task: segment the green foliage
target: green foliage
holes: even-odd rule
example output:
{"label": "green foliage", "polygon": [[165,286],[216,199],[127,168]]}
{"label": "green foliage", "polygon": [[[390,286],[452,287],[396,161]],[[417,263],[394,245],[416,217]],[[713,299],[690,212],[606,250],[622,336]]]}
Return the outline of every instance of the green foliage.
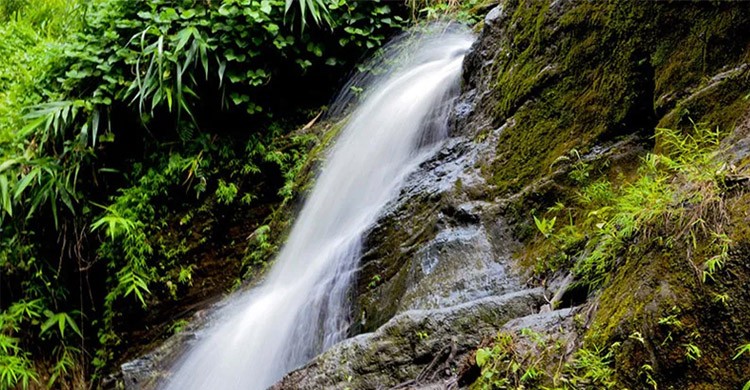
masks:
{"label": "green foliage", "polygon": [[572,362],[569,366],[570,377],[569,382],[573,388],[600,388],[611,389],[618,388],[615,378],[615,371],[613,367],[613,351],[618,346],[614,345],[606,350],[595,347],[591,349],[582,348],[576,351]]}
{"label": "green foliage", "polygon": [[682,345],[684,346],[686,351],[685,354],[688,360],[693,361],[697,360],[702,356],[702,352],[700,348],[695,344],[691,343],[689,343]]}
{"label": "green foliage", "polygon": [[82,338],[82,334],[75,322],[69,314],[64,312],[58,313],[53,313],[48,311],[44,313],[49,317],[41,326],[40,334],[43,335],[49,333],[50,329],[57,325],[56,329],[59,331],[59,336],[64,339],[65,337],[65,330],[69,328],[78,336]]}
{"label": "green foliage", "polygon": [[248,251],[249,255],[247,261],[251,264],[259,264],[266,259],[269,254],[275,250],[275,246],[271,242],[269,235],[271,229],[269,225],[262,225],[255,230],[250,237],[250,244],[253,249]]}
{"label": "green foliage", "polygon": [[[695,123],[691,132],[684,133],[667,129],[657,129],[656,137],[659,151],[645,156],[635,179],[617,186],[607,180],[600,179],[586,185],[578,192],[575,206],[567,208],[563,205],[551,208],[548,213],[557,214],[565,210],[572,223],[555,231],[551,220],[534,218],[535,223],[546,238],[550,254],[543,258],[538,270],[572,266],[581,283],[593,288],[602,285],[619,258],[634,239],[649,240],[670,247],[680,240],[696,251],[701,240],[709,250],[709,254],[703,261],[702,279],[705,283],[721,269],[727,258],[731,241],[722,230],[722,198],[726,168],[717,157],[720,135],[718,131]],[[574,164],[573,171],[588,171],[588,167]],[[587,176],[577,174],[578,182],[585,184]],[[696,267],[691,259],[687,266]]]}
{"label": "green foliage", "polygon": [[[572,165],[569,173],[569,177],[575,182],[580,184],[585,182],[589,177],[589,172],[590,168],[589,164],[584,161],[581,157],[580,153],[577,149],[573,149],[567,154],[575,158],[575,160]],[[571,160],[566,156],[562,156],[554,162],[565,160]]]}
{"label": "green foliage", "polygon": [[178,276],[178,282],[184,284],[192,285],[192,279],[193,265],[189,265],[191,266],[184,267],[180,267],[179,273]]}
{"label": "green foliage", "polygon": [[59,380],[70,376],[80,366],[80,349],[66,345],[56,346],[52,354],[56,356],[56,361],[50,371],[50,375],[47,384],[47,388],[54,388]]}
{"label": "green foliage", "polygon": [[[213,7],[204,3],[151,0],[145,8],[143,4],[124,1],[105,2],[94,10],[83,34],[66,48],[64,61],[70,63],[61,83],[68,94],[89,90],[81,99],[92,106],[90,116],[120,102],[135,105],[146,124],[156,115],[163,111],[174,114],[179,125],[185,114],[193,122],[197,121],[199,92],[209,86],[220,92],[221,107],[236,106],[251,115],[262,113],[271,114],[269,105],[277,104],[268,97],[284,95],[277,84],[305,73],[312,74],[351,63],[350,50],[378,47],[385,37],[384,32],[399,26],[400,20],[397,15],[389,17],[392,12],[388,5],[339,1],[324,5],[322,1],[298,1],[303,12],[310,12],[314,19],[329,20],[331,30],[343,33],[340,38],[331,32],[317,30],[294,34],[284,23],[285,2],[281,0],[242,1],[227,1]],[[182,140],[192,137],[192,126],[182,125],[178,129]],[[90,129],[94,134],[105,118],[100,122],[91,120]]]}
{"label": "green foliage", "polygon": [[[530,385],[529,377],[524,374],[526,370],[516,356],[519,352],[515,348],[515,342],[513,334],[499,333],[491,348],[481,348],[476,351],[476,362],[481,370],[481,375],[472,388],[491,389],[516,388],[526,385]],[[535,367],[532,365],[531,369],[535,371]]]}
{"label": "green foliage", "polygon": [[28,388],[31,383],[38,383],[38,374],[32,367],[32,362],[28,353],[24,352],[19,346],[19,340],[8,336],[4,333],[0,333],[0,388],[12,388],[19,386],[24,389]]}
{"label": "green foliage", "polygon": [[314,22],[319,25],[324,24],[328,26],[331,26],[333,22],[328,10],[328,6],[324,0],[286,0],[285,7],[285,14],[287,14],[294,3],[295,3],[299,6],[300,22],[303,30],[306,25],[306,21],[308,17],[313,19]]}
{"label": "green foliage", "polygon": [[733,360],[736,360],[745,354],[750,354],[750,343],[742,345],[736,349],[737,353],[734,355]]}
{"label": "green foliage", "polygon": [[223,204],[228,205],[232,203],[237,195],[238,191],[237,186],[233,183],[227,183],[222,179],[220,179],[218,185],[216,192],[217,201]]}
{"label": "green foliage", "polygon": [[378,274],[374,274],[376,275],[373,275],[369,283],[368,284],[368,288],[371,289],[372,289],[376,287],[381,283],[382,279],[382,277]]}
{"label": "green foliage", "polygon": [[132,234],[136,228],[136,221],[120,216],[118,210],[111,207],[102,207],[108,212],[91,224],[91,230],[94,231],[100,229],[105,228],[106,232],[110,239],[114,241],[118,236],[126,236]]}
{"label": "green foliage", "polygon": [[2,0],[0,3],[0,22],[7,23],[21,21],[28,24],[46,35],[56,36],[61,35],[78,28],[81,22],[83,3],[79,1],[61,0]]}
{"label": "green foliage", "polygon": [[189,323],[187,320],[183,319],[176,321],[170,325],[169,329],[170,333],[175,334],[181,332]]}
{"label": "green foliage", "polygon": [[500,332],[490,347],[481,348],[476,351],[475,360],[482,373],[471,389],[508,389],[539,388],[559,390],[568,389],[586,389],[590,388],[609,389],[619,388],[616,380],[613,365],[613,354],[618,345],[613,345],[606,349],[594,348],[582,348],[576,351],[572,358],[565,360],[565,344],[551,336],[547,336],[529,329],[523,329],[519,332]]}
{"label": "green foliage", "polygon": [[494,4],[494,0],[406,0],[407,3],[412,12],[413,18],[419,17],[427,20],[431,20],[448,18],[468,24],[474,24],[480,21],[482,17],[482,10],[489,9],[490,5]]}
{"label": "green foliage", "polygon": [[545,237],[549,237],[553,230],[556,222],[556,216],[548,220],[543,217],[541,220],[535,216],[533,216],[535,224],[537,228]]}
{"label": "green foliage", "polygon": [[80,327],[73,317],[81,314],[75,311],[54,313],[46,307],[45,303],[41,298],[30,300],[23,300],[17,301],[0,314],[0,388],[27,388],[32,385],[39,385],[40,374],[35,367],[35,363],[31,354],[23,349],[22,340],[14,335],[23,335],[24,330],[39,327],[39,336],[44,340],[55,339],[63,344],[54,347],[50,356],[54,362],[49,372],[47,387],[52,388],[59,379],[67,377],[77,363],[77,358],[80,354],[78,349],[65,345],[70,341],[80,341],[82,337]]}

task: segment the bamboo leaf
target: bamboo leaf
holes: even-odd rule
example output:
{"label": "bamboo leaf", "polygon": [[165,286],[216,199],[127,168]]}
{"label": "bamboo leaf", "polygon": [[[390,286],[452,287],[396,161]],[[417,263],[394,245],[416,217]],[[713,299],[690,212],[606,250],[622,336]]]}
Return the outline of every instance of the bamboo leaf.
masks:
{"label": "bamboo leaf", "polygon": [[9,216],[13,216],[12,211],[11,199],[9,191],[9,186],[7,177],[4,175],[0,175],[0,195],[2,198],[2,208],[7,212]]}
{"label": "bamboo leaf", "polygon": [[24,175],[17,185],[16,190],[14,194],[14,199],[19,199],[21,195],[24,191],[31,183],[38,176],[39,172],[38,168],[31,169],[26,175]]}
{"label": "bamboo leaf", "polygon": [[195,29],[192,26],[187,28],[183,29],[178,32],[175,37],[177,38],[177,43],[174,50],[178,54],[185,46],[192,35],[191,29]]}
{"label": "bamboo leaf", "polygon": [[67,189],[63,189],[58,195],[63,203],[71,212],[71,213],[75,214],[75,210],[69,193]]}
{"label": "bamboo leaf", "polygon": [[68,325],[79,337],[83,337],[82,333],[77,325],[73,319],[66,313],[64,313],[65,319]]}
{"label": "bamboo leaf", "polygon": [[226,61],[219,61],[217,56],[217,62],[219,63],[218,72],[219,80],[219,84],[222,85],[223,83],[223,79],[226,69],[226,65],[227,67]]}
{"label": "bamboo leaf", "polygon": [[52,326],[56,324],[57,320],[55,316],[53,315],[52,315],[41,325],[41,329],[40,334],[41,335],[47,332]]}
{"label": "bamboo leaf", "polygon": [[[55,227],[58,227],[59,225],[58,212],[57,201],[55,196],[51,196],[53,197],[49,197],[50,201],[51,210],[53,215],[53,219]],[[32,211],[30,209],[29,215],[30,215]],[[33,209],[37,206],[35,206],[31,208]]]}
{"label": "bamboo leaf", "polygon": [[99,129],[100,119],[100,114],[98,109],[95,109],[92,114],[92,146],[96,146],[98,129]]}
{"label": "bamboo leaf", "polygon": [[46,117],[38,117],[29,123],[20,130],[17,134],[20,138],[24,138],[28,136],[32,132],[40,127],[47,119]]}
{"label": "bamboo leaf", "polygon": [[18,163],[18,160],[16,159],[10,158],[12,159],[8,159],[0,164],[0,173],[4,172],[6,170],[12,166]]}

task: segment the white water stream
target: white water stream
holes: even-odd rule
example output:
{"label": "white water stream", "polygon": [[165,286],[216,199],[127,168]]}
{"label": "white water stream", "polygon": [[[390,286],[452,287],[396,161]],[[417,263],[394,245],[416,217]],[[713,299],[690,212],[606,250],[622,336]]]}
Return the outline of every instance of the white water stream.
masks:
{"label": "white water stream", "polygon": [[[171,390],[204,389],[264,389],[326,349],[345,338],[350,324],[350,289],[360,256],[362,236],[374,222],[385,205],[396,196],[405,178],[434,148],[435,143],[446,136],[448,108],[457,91],[464,53],[474,40],[468,33],[443,30],[439,32],[399,40],[398,46],[405,49],[388,51],[385,60],[398,63],[397,69],[388,71],[371,85],[357,85],[365,88],[364,101],[355,109],[328,156],[319,176],[265,282],[253,290],[235,295],[220,311],[215,322],[175,366],[175,371],[163,388]],[[400,53],[396,62],[391,57],[395,51]]]}

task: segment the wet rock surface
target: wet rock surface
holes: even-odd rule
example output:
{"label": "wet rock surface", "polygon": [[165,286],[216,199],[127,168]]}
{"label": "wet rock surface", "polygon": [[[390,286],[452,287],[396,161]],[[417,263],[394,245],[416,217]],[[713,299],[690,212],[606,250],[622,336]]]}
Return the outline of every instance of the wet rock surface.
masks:
{"label": "wet rock surface", "polygon": [[497,330],[497,324],[502,324],[513,318],[521,317],[537,311],[543,300],[543,292],[540,288],[515,292],[502,296],[492,296],[445,308],[429,310],[408,310],[397,315],[373,333],[362,334],[338,344],[306,366],[290,374],[273,388],[318,389],[322,388],[341,389],[369,389],[394,387],[409,388],[426,388],[447,386],[457,381],[453,374],[456,362],[475,349],[484,338],[492,336]]}
{"label": "wet rock surface", "polygon": [[164,341],[159,346],[148,353],[121,365],[119,375],[109,377],[103,384],[103,388],[112,389],[140,390],[158,388],[159,382],[168,376],[171,364],[177,360],[200,336],[203,329],[214,319],[212,315],[221,307],[221,302],[212,305],[208,308],[195,313],[186,327]]}
{"label": "wet rock surface", "polygon": [[485,339],[493,336],[503,324],[512,319],[536,313],[545,302],[543,289],[528,290],[513,268],[512,254],[517,244],[497,205],[472,194],[483,192],[486,185],[474,168],[484,149],[464,137],[456,137],[446,142],[445,147],[411,176],[397,201],[390,205],[370,234],[360,270],[354,332],[364,332],[334,347],[283,379],[275,388],[315,389],[319,388],[360,389],[390,388],[443,388],[457,385],[456,365]]}
{"label": "wet rock surface", "polygon": [[185,348],[188,343],[196,337],[193,332],[184,332],[175,337],[171,337],[157,348],[149,353],[138,358],[127,362],[121,365],[121,371],[119,377],[110,377],[104,384],[104,388],[118,388],[118,384],[128,390],[145,389],[155,388],[159,380],[166,374],[165,370],[170,362],[174,361]]}
{"label": "wet rock surface", "polygon": [[512,123],[487,131],[478,140],[476,134],[487,126],[475,111],[476,92],[468,89],[455,105],[453,135],[408,178],[398,198],[388,205],[366,239],[355,295],[353,337],[327,351],[305,366],[291,373],[276,385],[275,389],[292,388],[312,389],[317,388],[364,389],[387,388],[441,388],[458,386],[457,365],[485,339],[491,338],[507,321],[537,313],[546,301],[543,289],[528,289],[514,268],[513,253],[519,245],[503,215],[502,203],[490,198],[491,188],[480,172],[481,166],[494,156],[494,145],[500,133],[512,127]]}

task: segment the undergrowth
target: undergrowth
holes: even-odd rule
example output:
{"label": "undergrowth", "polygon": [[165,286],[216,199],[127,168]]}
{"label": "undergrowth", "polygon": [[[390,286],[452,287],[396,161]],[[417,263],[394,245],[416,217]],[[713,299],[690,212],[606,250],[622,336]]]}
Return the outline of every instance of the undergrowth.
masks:
{"label": "undergrowth", "polygon": [[[694,122],[692,128],[684,131],[660,128],[656,129],[654,151],[643,157],[636,172],[631,175],[608,179],[575,150],[559,160],[569,162],[568,180],[577,188],[565,203],[559,202],[541,214],[533,213],[533,220],[540,235],[533,241],[534,271],[541,278],[562,270],[572,271],[577,285],[592,293],[606,287],[624,261],[649,261],[643,254],[655,249],[684,251],[682,264],[699,284],[715,283],[728,259],[732,242],[726,231],[728,220],[723,202],[730,189],[727,178],[733,171],[721,159],[721,131],[704,124]],[[475,384],[476,388],[541,388],[546,389],[619,388],[614,362],[620,342],[605,346],[596,345],[595,337],[585,341],[584,346],[573,353],[568,344],[528,331],[518,334],[501,332],[491,346],[477,351],[476,359],[482,374]],[[699,342],[700,334],[681,320],[680,309],[676,307],[658,319],[658,327],[666,336],[660,345],[674,345],[676,351],[682,351],[685,362],[694,362],[702,358],[703,352]],[[648,362],[639,367],[638,379],[649,388],[657,388],[653,366]],[[628,337],[644,345],[648,342],[640,332],[635,331]],[[717,294],[716,302],[727,299]]]}
{"label": "undergrowth", "polygon": [[562,269],[572,269],[579,284],[593,290],[604,284],[626,252],[633,252],[652,244],[670,248],[682,243],[687,249],[685,267],[691,267],[702,283],[714,278],[726,260],[731,242],[725,232],[726,217],[722,200],[726,189],[725,179],[730,170],[719,158],[720,131],[701,124],[695,124],[690,131],[684,132],[668,129],[656,129],[656,151],[644,157],[635,177],[620,177],[613,181],[604,178],[590,179],[587,171],[589,167],[579,159],[570,172],[571,181],[582,187],[567,204],[559,203],[547,210],[543,217],[534,216],[535,222],[543,236],[539,245],[536,272],[542,274]]}
{"label": "undergrowth", "polygon": [[523,329],[519,331],[502,331],[497,334],[492,346],[478,349],[475,356],[476,362],[481,371],[480,376],[471,389],[524,389],[528,388],[552,390],[587,389],[618,389],[613,366],[613,352],[619,346],[615,344],[607,348],[594,347],[582,348],[571,354],[566,339],[545,335],[529,329]]}

